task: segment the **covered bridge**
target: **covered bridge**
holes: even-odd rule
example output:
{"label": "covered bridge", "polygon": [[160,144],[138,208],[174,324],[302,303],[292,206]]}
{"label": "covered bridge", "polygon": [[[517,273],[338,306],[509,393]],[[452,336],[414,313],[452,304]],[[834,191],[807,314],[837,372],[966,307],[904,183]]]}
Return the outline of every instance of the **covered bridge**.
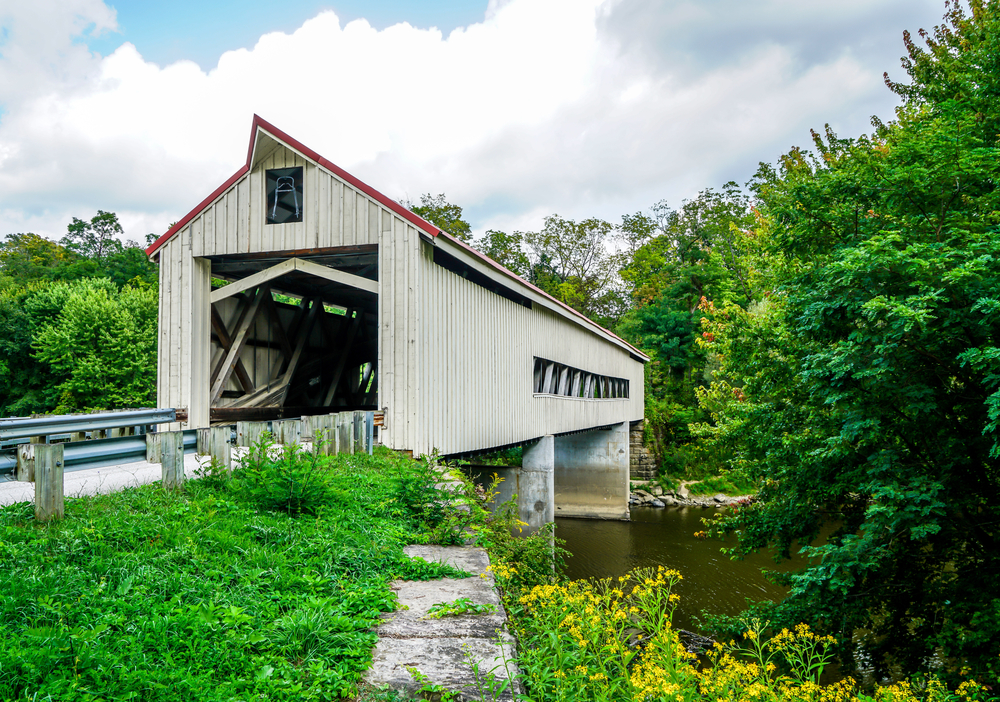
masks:
{"label": "covered bridge", "polygon": [[623,425],[643,418],[643,365],[648,358],[621,339],[413,213],[255,115],[245,165],[146,249],[160,270],[158,407],[188,407],[188,428],[244,419],[275,419],[356,409],[385,410],[381,442],[395,449],[451,455],[519,444],[543,437]]}

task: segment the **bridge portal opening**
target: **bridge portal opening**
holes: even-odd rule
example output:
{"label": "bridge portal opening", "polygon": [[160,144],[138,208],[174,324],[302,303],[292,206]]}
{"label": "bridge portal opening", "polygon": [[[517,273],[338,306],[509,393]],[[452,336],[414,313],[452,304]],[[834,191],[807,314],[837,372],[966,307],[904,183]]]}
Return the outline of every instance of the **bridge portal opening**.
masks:
{"label": "bridge portal opening", "polygon": [[267,420],[354,410],[378,409],[378,246],[371,245],[298,251],[212,256],[208,257],[211,263],[210,422],[229,423],[242,420]]}

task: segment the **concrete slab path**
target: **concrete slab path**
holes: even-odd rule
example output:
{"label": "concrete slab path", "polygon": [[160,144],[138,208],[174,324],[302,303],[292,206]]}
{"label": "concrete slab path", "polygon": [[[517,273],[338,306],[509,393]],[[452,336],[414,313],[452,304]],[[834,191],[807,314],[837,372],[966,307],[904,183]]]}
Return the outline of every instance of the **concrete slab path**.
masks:
{"label": "concrete slab path", "polygon": [[[493,700],[490,696],[481,697],[469,659],[477,660],[480,673],[488,673],[499,680],[514,678],[515,691],[520,692],[517,667],[511,662],[514,655],[514,641],[507,629],[507,617],[494,586],[493,574],[488,570],[489,558],[484,549],[472,547],[408,546],[404,552],[411,557],[419,557],[430,562],[444,562],[471,573],[472,577],[461,579],[448,578],[430,581],[394,581],[391,585],[398,597],[399,611],[386,615],[377,630],[379,637],[372,666],[365,679],[371,684],[414,693],[421,687],[408,670],[413,667],[435,684],[459,693],[466,700]],[[433,604],[454,601],[460,598],[470,598],[474,603],[493,605],[497,610],[491,614],[450,616],[437,619],[423,619]],[[497,700],[513,701],[513,690],[509,687]]]}

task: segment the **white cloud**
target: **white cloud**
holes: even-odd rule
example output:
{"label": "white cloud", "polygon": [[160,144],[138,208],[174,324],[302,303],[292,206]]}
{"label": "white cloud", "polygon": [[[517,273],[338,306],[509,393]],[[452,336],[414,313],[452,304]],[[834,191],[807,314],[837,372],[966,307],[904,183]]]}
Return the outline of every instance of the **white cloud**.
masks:
{"label": "white cloud", "polygon": [[58,238],[71,216],[90,217],[98,208],[120,212],[130,238],[164,230],[241,165],[254,111],[393,198],[442,192],[466,209],[476,227],[537,227],[545,214],[615,218],[666,197],[673,202],[731,178],[746,180],[758,160],[772,160],[791,145],[806,143],[809,129],[829,121],[848,135],[862,131],[873,112],[888,117],[895,98],[881,85],[881,71],[898,67],[901,29],[931,24],[936,14],[901,0],[846,0],[836,6],[802,0],[766,0],[754,6],[741,0],[670,0],[489,0],[484,21],[448,34],[400,24],[378,32],[361,19],[343,26],[333,12],[320,13],[292,34],[265,34],[253,49],[227,52],[208,74],[190,61],[162,67],[146,62],[130,43],[104,58],[92,56],[78,41],[82,33],[114,29],[114,12],[97,0],[51,0],[42,11],[0,4],[0,19],[8,37],[0,47],[0,234],[28,229]]}

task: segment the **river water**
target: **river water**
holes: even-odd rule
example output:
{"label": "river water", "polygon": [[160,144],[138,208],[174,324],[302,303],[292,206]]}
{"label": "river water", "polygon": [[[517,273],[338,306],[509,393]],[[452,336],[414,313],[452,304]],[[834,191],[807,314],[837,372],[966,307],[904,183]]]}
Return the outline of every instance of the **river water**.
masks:
{"label": "river water", "polygon": [[747,599],[777,601],[785,596],[787,589],[770,582],[761,573],[762,568],[785,571],[799,567],[795,560],[776,564],[767,553],[757,553],[741,561],[735,561],[719,551],[724,547],[732,546],[734,542],[695,538],[694,533],[706,529],[701,520],[711,517],[720,510],[699,507],[665,508],[632,507],[630,522],[588,520],[561,518],[556,520],[556,536],[565,541],[564,547],[571,555],[567,560],[567,575],[572,579],[618,577],[637,567],[662,566],[678,570],[684,577],[675,591],[682,597],[674,618],[676,628],[698,629],[693,617],[704,610],[713,614],[736,615],[745,609]]}

